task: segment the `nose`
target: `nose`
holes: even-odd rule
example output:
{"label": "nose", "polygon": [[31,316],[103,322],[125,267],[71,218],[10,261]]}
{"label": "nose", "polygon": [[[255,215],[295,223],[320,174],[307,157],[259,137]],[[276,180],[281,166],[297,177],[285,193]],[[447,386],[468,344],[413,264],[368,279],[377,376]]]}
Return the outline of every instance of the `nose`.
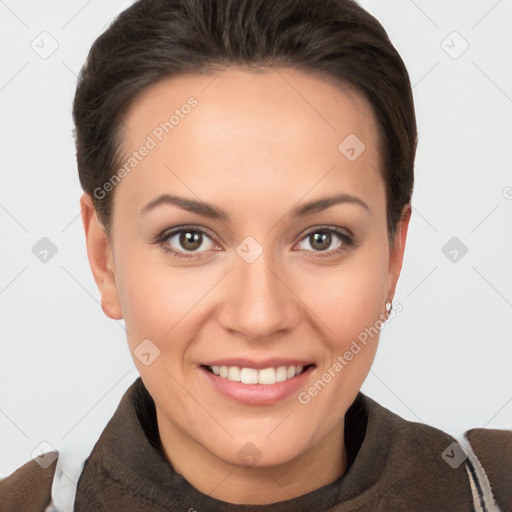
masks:
{"label": "nose", "polygon": [[300,300],[293,291],[293,284],[290,280],[289,273],[285,272],[281,266],[273,265],[269,254],[264,251],[255,261],[248,263],[243,258],[236,256],[235,267],[230,273],[229,281],[225,283],[225,290],[223,300],[218,317],[219,322],[225,330],[235,333],[249,340],[260,341],[265,341],[293,330],[299,322],[302,309]]}

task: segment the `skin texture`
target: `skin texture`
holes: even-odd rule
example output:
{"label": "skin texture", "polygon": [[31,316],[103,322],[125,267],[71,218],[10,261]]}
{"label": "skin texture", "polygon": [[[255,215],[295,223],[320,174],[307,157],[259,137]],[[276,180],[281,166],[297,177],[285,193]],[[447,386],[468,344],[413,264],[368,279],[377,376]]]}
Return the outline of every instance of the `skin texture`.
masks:
{"label": "skin texture", "polygon": [[[217,75],[184,75],[163,80],[144,91],[132,105],[125,118],[126,131],[123,146],[127,155],[141,146],[154,129],[193,95],[198,103],[115,188],[111,241],[107,237],[95,214],[90,197],[85,194],[80,199],[90,264],[101,295],[104,312],[113,319],[125,318],[131,355],[144,339],[150,339],[161,353],[148,367],[135,356],[134,361],[156,405],[159,430],[165,454],[174,468],[199,490],[218,499],[234,503],[263,504],[289,499],[329,484],[345,472],[344,416],[367,376],[377,350],[378,334],[307,404],[300,403],[296,393],[270,405],[243,405],[219,393],[204,377],[199,364],[224,357],[243,357],[254,360],[276,357],[301,358],[316,365],[301,390],[306,390],[345,353],[360,333],[384,317],[386,300],[393,298],[402,263],[411,208],[407,205],[392,246],[387,238],[385,186],[379,170],[378,132],[370,105],[357,92],[294,69],[245,70],[232,67]],[[227,212],[229,219],[211,219],[167,203],[141,215],[142,208],[163,192],[210,203]],[[162,243],[193,258],[176,259],[153,240],[166,229],[184,225],[207,228],[211,233],[194,252],[176,236]],[[292,218],[293,209],[313,200],[342,193],[355,195],[368,205],[368,210],[355,203],[341,203],[301,218]],[[322,232],[321,226],[337,227],[354,237],[357,245],[349,246],[334,233],[324,248],[308,235]],[[352,162],[337,147],[351,133],[365,143],[365,150]],[[246,236],[252,236],[264,252],[249,264],[236,251]],[[238,454],[250,441],[261,456],[252,466],[245,465]]]}

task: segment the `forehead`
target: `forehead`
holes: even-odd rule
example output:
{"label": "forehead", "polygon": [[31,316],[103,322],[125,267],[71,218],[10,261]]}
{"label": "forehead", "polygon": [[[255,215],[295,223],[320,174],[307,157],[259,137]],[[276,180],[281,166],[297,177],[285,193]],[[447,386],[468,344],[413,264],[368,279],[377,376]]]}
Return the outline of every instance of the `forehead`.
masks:
{"label": "forehead", "polygon": [[272,191],[286,192],[299,200],[307,191],[317,188],[320,193],[335,187],[366,195],[374,193],[383,186],[379,170],[378,134],[372,110],[366,99],[354,89],[290,68],[267,68],[258,71],[228,68],[219,73],[182,75],[164,79],[145,90],[132,104],[124,119],[125,133],[123,145],[126,160],[131,153],[150,141],[151,149],[118,188],[126,188],[134,201],[140,198],[149,199],[166,180],[170,187],[192,187],[199,197],[211,195],[212,187],[228,178],[233,189],[225,192],[260,194],[267,199]]}

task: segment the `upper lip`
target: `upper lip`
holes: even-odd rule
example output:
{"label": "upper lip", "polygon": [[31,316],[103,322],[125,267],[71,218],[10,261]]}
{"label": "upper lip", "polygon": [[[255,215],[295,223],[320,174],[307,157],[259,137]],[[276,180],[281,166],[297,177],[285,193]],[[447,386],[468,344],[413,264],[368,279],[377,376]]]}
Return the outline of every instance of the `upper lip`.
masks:
{"label": "upper lip", "polygon": [[221,366],[246,368],[263,369],[272,367],[276,368],[282,366],[307,366],[313,364],[310,360],[287,358],[274,358],[256,361],[245,358],[231,358],[227,359],[222,359],[212,360],[202,363],[205,366]]}

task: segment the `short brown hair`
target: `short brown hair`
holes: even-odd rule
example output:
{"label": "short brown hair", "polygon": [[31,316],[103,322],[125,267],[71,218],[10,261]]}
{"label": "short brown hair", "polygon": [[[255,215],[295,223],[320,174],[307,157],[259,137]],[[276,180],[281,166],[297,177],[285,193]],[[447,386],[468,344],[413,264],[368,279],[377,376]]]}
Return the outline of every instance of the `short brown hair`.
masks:
{"label": "short brown hair", "polygon": [[121,165],[122,119],[133,100],[149,86],[164,78],[190,72],[204,73],[222,69],[229,64],[243,66],[285,66],[319,74],[350,86],[365,96],[373,108],[379,130],[382,162],[382,173],[386,186],[388,235],[392,242],[404,206],[411,201],[414,179],[414,163],[417,141],[417,129],[411,85],[405,65],[379,22],[353,0],[139,0],[120,14],[92,46],[79,76],[73,108],[79,177],[83,190],[92,197],[95,208],[108,233],[112,211],[112,191],[99,200],[93,192],[107,182]]}

